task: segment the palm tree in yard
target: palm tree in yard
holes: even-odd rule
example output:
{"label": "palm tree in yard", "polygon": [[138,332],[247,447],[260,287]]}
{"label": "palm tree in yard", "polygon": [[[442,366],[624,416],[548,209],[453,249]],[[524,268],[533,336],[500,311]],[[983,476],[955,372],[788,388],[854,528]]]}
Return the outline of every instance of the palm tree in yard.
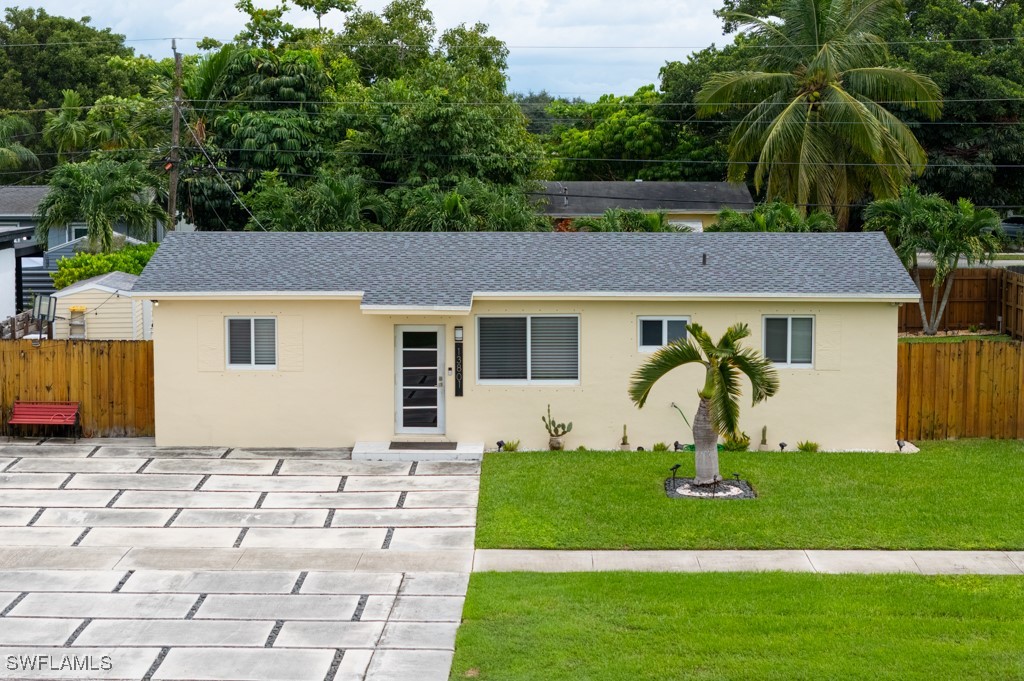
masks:
{"label": "palm tree in yard", "polygon": [[876,198],[894,197],[913,175],[923,172],[927,156],[909,128],[887,106],[917,109],[933,120],[941,114],[940,90],[932,80],[903,68],[888,66],[890,58],[879,31],[902,12],[899,0],[782,0],[777,21],[738,13],[730,16],[766,47],[760,53],[756,70],[716,73],[697,95],[698,115],[709,116],[737,107],[750,107],[731,137],[729,177],[738,182],[745,177],[750,163],[756,164],[753,183],[759,192],[765,186],[768,199],[789,201],[805,210],[809,206],[822,207],[835,215],[841,229],[848,223],[850,205],[869,194]]}
{"label": "palm tree in yard", "polygon": [[740,342],[751,334],[746,324],[736,324],[728,329],[717,344],[699,324],[690,324],[687,328],[687,338],[675,341],[660,349],[633,374],[629,392],[630,397],[639,409],[643,407],[657,381],[674,369],[691,364],[704,366],[704,384],[698,392],[698,407],[692,426],[695,449],[696,485],[709,484],[720,479],[717,444],[720,435],[738,435],[739,418],[740,376],[745,375],[751,384],[753,405],[763,401],[777,392],[779,385],[777,373],[770,360],[754,349],[742,346]]}
{"label": "palm tree in yard", "polygon": [[137,161],[122,163],[107,159],[63,164],[56,169],[50,182],[50,191],[40,204],[37,238],[45,244],[50,227],[62,227],[75,221],[83,221],[87,226],[90,245],[107,253],[113,249],[114,227],[118,222],[126,224],[130,232],[143,237],[151,237],[158,221],[166,221],[166,214],[158,202],[162,199],[163,185],[143,164]]}
{"label": "palm tree in yard", "polygon": [[63,99],[61,107],[55,112],[47,112],[43,132],[43,139],[58,151],[58,162],[62,163],[72,159],[77,152],[86,147],[93,131],[89,121],[85,117],[85,109],[81,97],[75,90],[67,89],[62,91]]}
{"label": "palm tree in yard", "polygon": [[35,154],[22,144],[19,140],[29,136],[35,131],[27,119],[19,116],[9,116],[0,120],[0,171],[16,170],[27,165],[38,166],[39,162]]}
{"label": "palm tree in yard", "polygon": [[990,260],[999,249],[1001,222],[997,213],[990,209],[977,209],[968,199],[961,199],[954,205],[938,196],[921,194],[916,187],[905,187],[896,198],[875,201],[865,209],[865,229],[885,231],[896,252],[910,272],[918,288],[923,292],[918,258],[921,253],[928,254],[934,262],[935,273],[932,282],[932,298],[930,308],[926,309],[923,297],[918,300],[924,334],[936,335],[950,297],[957,269],[962,261],[969,265]]}

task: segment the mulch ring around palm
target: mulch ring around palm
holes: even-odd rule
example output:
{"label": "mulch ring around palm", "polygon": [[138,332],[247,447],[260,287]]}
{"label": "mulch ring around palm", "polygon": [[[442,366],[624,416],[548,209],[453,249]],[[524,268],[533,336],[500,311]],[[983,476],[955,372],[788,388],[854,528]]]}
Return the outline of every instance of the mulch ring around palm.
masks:
{"label": "mulch ring around palm", "polygon": [[694,478],[677,477],[665,479],[665,490],[667,497],[675,499],[751,499],[756,498],[756,494],[747,480],[720,480],[715,483],[706,485],[696,485]]}

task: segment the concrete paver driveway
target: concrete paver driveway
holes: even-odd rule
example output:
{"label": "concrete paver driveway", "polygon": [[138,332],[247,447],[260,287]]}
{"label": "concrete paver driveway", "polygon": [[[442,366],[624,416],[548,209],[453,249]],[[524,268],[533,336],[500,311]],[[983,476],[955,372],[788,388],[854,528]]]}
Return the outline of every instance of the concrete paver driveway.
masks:
{"label": "concrete paver driveway", "polygon": [[161,449],[108,442],[99,444],[17,444],[0,446],[0,678],[206,680],[218,679],[403,680],[447,680],[472,561],[480,464],[352,462],[344,450]]}

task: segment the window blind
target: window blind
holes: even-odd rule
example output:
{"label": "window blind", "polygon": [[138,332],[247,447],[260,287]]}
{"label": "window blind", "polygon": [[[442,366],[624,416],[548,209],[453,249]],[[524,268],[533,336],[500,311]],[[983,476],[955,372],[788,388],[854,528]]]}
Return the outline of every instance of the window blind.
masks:
{"label": "window blind", "polygon": [[768,318],[765,323],[765,354],[771,361],[784,364],[788,362],[788,324],[789,320],[786,318]]}
{"label": "window blind", "polygon": [[531,380],[578,380],[578,319],[574,317],[532,317],[531,322]]}
{"label": "window blind", "polygon": [[276,319],[253,319],[255,366],[272,366],[276,364]]}
{"label": "window blind", "polygon": [[792,318],[792,325],[791,352],[791,362],[795,364],[810,364],[812,361],[812,349],[813,341],[812,336],[813,320],[809,318]]}
{"label": "window blind", "polygon": [[494,379],[527,380],[527,321],[525,317],[510,318],[480,317],[479,322],[479,376],[481,380]]}
{"label": "window blind", "polygon": [[251,319],[229,319],[228,325],[229,365],[252,365]]}

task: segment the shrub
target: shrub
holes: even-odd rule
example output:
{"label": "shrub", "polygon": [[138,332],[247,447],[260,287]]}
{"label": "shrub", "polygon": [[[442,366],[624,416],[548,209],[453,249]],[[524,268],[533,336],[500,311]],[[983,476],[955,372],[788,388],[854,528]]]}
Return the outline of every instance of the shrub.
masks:
{"label": "shrub", "polygon": [[652,450],[658,452],[664,451],[668,451],[669,447],[666,443],[662,442],[658,442],[653,445]]}
{"label": "shrub", "polygon": [[815,442],[811,441],[800,441],[797,445],[797,449],[802,452],[818,452],[820,448],[819,444]]}
{"label": "shrub", "polygon": [[750,437],[744,432],[737,435],[729,435],[724,439],[723,448],[724,451],[735,452],[744,452],[749,450],[750,444]]}
{"label": "shrub", "polygon": [[126,246],[123,250],[110,253],[97,253],[81,252],[70,258],[63,258],[57,263],[58,270],[51,275],[56,289],[63,289],[79,281],[111,272],[118,271],[136,275],[140,274],[158,247],[158,244]]}
{"label": "shrub", "polygon": [[520,445],[520,440],[508,439],[510,440],[506,440],[502,451],[509,452],[518,452]]}

